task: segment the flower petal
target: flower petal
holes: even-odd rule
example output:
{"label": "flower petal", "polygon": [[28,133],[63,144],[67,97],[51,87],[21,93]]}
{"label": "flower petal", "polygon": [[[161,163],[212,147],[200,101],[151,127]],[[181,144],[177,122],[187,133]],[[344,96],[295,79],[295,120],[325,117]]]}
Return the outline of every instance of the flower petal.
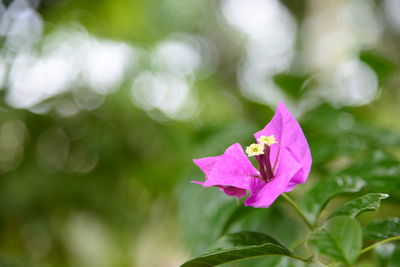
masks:
{"label": "flower petal", "polygon": [[[246,189],[243,189],[231,186],[215,186],[217,187],[227,195],[229,196],[233,196],[239,198],[240,198],[244,197],[247,193]],[[199,184],[204,186],[204,182],[197,181],[193,181],[190,183],[194,183]]]}
{"label": "flower petal", "polygon": [[267,136],[273,135],[277,140],[277,144],[271,145],[270,150],[271,148],[270,156],[271,166],[274,166],[278,157],[278,162],[281,161],[279,150],[285,149],[290,153],[291,157],[299,163],[301,167],[290,179],[287,190],[288,191],[292,190],[298,183],[305,183],[306,180],[310,171],[312,161],[309,146],[302,130],[298,122],[297,121],[288,110],[283,102],[280,102],[272,119],[263,129],[255,133],[254,136],[258,140],[262,135]]}
{"label": "flower petal", "polygon": [[197,159],[193,159],[193,161],[207,176],[207,173],[211,172],[213,166],[216,161],[217,161],[218,157],[218,156],[216,157],[208,157]]}
{"label": "flower petal", "polygon": [[245,201],[245,205],[255,207],[261,207],[265,208],[270,206],[276,199],[281,193],[286,192],[287,188],[291,181],[291,178],[300,170],[301,166],[292,156],[288,150],[284,148],[280,153],[280,158],[276,168],[275,174],[271,181],[267,183],[261,180],[256,179],[252,180],[250,187],[250,195]]}
{"label": "flower petal", "polygon": [[201,184],[206,187],[213,186],[217,186],[223,190],[228,195],[233,195],[239,197],[243,197],[245,194],[245,190],[249,189],[251,180],[256,179],[255,176],[259,176],[259,172],[255,168],[248,159],[239,143],[235,143],[226,149],[226,151],[220,156],[192,160],[205,174],[207,180]]}
{"label": "flower petal", "polygon": [[239,198],[244,198],[242,197],[246,196],[247,192],[245,189],[243,189],[231,186],[218,186],[225,194],[229,196],[233,196]]}

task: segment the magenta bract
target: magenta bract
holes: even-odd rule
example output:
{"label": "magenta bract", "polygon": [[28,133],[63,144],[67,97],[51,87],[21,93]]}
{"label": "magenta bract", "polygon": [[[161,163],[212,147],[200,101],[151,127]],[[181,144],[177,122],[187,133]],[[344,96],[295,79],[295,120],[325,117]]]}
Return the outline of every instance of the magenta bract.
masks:
{"label": "magenta bract", "polygon": [[[245,197],[248,191],[250,192],[248,197],[244,202],[246,206],[259,207],[269,207],[281,193],[292,191],[297,184],[306,182],[311,166],[312,161],[309,147],[306,139],[300,126],[296,120],[287,109],[283,102],[280,102],[272,119],[263,129],[255,133],[254,136],[259,144],[254,145],[259,149],[264,147],[263,154],[254,153],[260,168],[256,169],[245,154],[240,144],[236,143],[227,148],[223,155],[192,160],[205,174],[206,180],[203,182],[193,181],[206,187],[215,186],[221,189],[225,194],[239,198]],[[260,144],[260,139],[271,136],[277,139],[267,145]]]}

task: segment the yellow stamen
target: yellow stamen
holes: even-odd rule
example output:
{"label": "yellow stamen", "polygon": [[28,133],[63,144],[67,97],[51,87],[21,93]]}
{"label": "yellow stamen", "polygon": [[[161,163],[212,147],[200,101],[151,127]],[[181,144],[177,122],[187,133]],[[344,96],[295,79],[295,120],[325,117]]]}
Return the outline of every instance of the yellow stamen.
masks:
{"label": "yellow stamen", "polygon": [[246,152],[250,158],[252,156],[260,155],[264,154],[264,145],[262,144],[256,144],[254,143],[247,147],[246,148]]}
{"label": "yellow stamen", "polygon": [[276,143],[277,142],[275,137],[273,136],[275,135],[266,136],[262,135],[262,136],[258,138],[258,142],[262,144],[267,144],[265,145],[271,146],[271,145]]}

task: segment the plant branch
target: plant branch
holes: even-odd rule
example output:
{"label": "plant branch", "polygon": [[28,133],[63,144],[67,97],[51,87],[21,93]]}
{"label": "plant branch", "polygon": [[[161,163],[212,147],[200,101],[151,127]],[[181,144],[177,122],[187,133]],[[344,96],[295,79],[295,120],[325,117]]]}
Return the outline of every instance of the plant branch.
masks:
{"label": "plant branch", "polygon": [[388,238],[373,244],[365,248],[360,251],[360,255],[380,245],[390,242],[398,240],[400,240],[400,236],[396,236],[394,237]]}
{"label": "plant branch", "polygon": [[314,229],[313,225],[310,222],[306,217],[302,210],[300,208],[287,194],[283,193],[284,194],[281,194],[288,202],[296,211],[305,223],[310,230],[312,230]]}

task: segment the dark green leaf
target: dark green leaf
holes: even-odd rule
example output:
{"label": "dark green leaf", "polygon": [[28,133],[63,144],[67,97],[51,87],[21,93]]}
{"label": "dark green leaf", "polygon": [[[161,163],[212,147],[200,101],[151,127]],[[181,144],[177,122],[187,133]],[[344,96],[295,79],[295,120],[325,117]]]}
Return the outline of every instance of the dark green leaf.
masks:
{"label": "dark green leaf", "polygon": [[384,239],[396,236],[400,236],[400,218],[396,217],[392,218],[376,221],[369,224],[364,228],[364,237],[366,238],[375,240]]}
{"label": "dark green leaf", "polygon": [[389,75],[394,71],[396,70],[396,64],[388,59],[380,55],[373,51],[369,51],[363,50],[365,51],[361,51],[359,56],[361,61],[362,61],[369,65],[375,72],[378,76],[380,82],[381,82]]}
{"label": "dark green leaf", "polygon": [[357,192],[361,190],[365,184],[365,183],[362,179],[357,177],[346,176],[344,177],[336,177],[321,181],[308,191],[302,200],[300,205],[307,217],[311,222],[315,222],[320,211],[325,207],[329,200],[339,194],[350,192]]}
{"label": "dark green leaf", "polygon": [[295,257],[291,252],[275,239],[263,233],[251,232],[237,232],[239,233],[229,234],[219,239],[215,245],[207,252],[184,263],[181,267],[205,267],[223,264],[234,261],[262,256],[275,255],[280,255],[284,256]]}
{"label": "dark green leaf", "polygon": [[[266,267],[264,266],[273,267],[290,267],[286,264],[282,264],[287,262],[287,257],[270,255],[272,256],[264,257],[257,257],[248,259],[241,261],[225,264],[221,266],[228,267],[250,267],[248,266],[255,267]],[[294,261],[299,262],[296,260],[292,260]],[[295,266],[290,266],[293,267]]]}
{"label": "dark green leaf", "polygon": [[308,87],[309,83],[311,80],[306,76],[302,76],[290,74],[278,74],[274,76],[274,82],[286,93],[292,97],[296,99],[299,99]]}
{"label": "dark green leaf", "polygon": [[330,217],[341,216],[339,215],[349,216],[354,218],[356,217],[360,214],[367,211],[375,211],[380,207],[380,203],[382,199],[389,197],[389,195],[387,194],[375,193],[370,193],[365,195],[345,203],[330,215]]}
{"label": "dark green leaf", "polygon": [[334,218],[333,218],[320,228],[316,229],[310,236],[308,240],[308,245],[319,253],[329,257],[332,259],[347,263],[353,263],[357,258],[361,249],[362,243],[362,230],[359,224],[355,219],[345,216],[339,216]]}

